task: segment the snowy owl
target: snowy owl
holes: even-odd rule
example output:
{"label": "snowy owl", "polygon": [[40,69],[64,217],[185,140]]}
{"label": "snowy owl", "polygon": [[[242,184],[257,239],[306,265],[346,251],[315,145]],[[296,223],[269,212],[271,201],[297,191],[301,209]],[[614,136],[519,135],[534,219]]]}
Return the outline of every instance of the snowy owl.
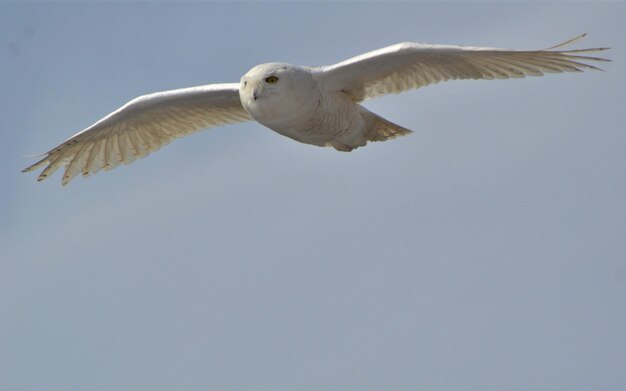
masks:
{"label": "snowy owl", "polygon": [[607,50],[603,48],[562,50],[563,46],[574,42],[586,36],[582,35],[556,46],[536,51],[428,44],[408,42],[385,47],[329,66],[301,66],[282,63],[271,63],[255,66],[241,78],[239,83],[213,84],[149,94],[134,99],[43,155],[40,161],[23,170],[27,172],[46,166],[37,179],[44,180],[61,166],[65,167],[61,184],[66,185],[79,173],[88,176],[102,169],[109,170],[121,164],[127,164],[160,148],[175,139],[206,128],[239,122],[254,120],[278,133],[300,142],[317,146],[329,146],[341,151],[349,151],[366,145],[368,141],[383,141],[412,132],[367,110],[360,102],[381,95],[401,92],[452,79],[500,79],[542,75],[546,72],[579,72],[585,69],[599,69],[582,61],[610,61],[604,58],[590,57],[586,53]]}

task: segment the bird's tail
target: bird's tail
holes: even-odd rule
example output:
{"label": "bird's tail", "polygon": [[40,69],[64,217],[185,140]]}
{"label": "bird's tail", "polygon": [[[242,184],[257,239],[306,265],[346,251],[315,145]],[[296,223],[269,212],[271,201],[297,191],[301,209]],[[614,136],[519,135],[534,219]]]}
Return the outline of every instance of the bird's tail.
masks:
{"label": "bird's tail", "polygon": [[363,108],[362,109],[362,115],[366,117],[366,122],[370,123],[369,130],[365,135],[365,136],[368,141],[384,141],[412,133],[412,131],[389,121]]}

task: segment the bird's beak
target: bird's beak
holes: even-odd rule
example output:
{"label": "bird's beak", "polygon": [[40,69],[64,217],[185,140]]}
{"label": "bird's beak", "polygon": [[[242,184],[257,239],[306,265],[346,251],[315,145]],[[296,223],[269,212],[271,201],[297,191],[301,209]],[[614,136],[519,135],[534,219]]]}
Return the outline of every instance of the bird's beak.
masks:
{"label": "bird's beak", "polygon": [[260,94],[260,89],[258,88],[254,88],[252,94],[254,100],[255,102]]}

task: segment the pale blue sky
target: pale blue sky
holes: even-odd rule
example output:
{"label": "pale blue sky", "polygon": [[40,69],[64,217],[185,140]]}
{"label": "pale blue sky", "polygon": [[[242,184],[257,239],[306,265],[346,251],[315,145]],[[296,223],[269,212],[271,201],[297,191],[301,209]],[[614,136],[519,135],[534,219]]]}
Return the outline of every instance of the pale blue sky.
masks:
{"label": "pale blue sky", "polygon": [[[626,390],[626,259],[625,4],[621,3],[193,3],[5,3],[0,3],[0,181],[4,184],[0,196],[0,390]],[[370,110],[417,132],[409,137],[344,153],[297,143],[254,123],[212,129],[175,142],[143,160],[61,187],[59,174],[42,183],[19,171],[35,160],[22,156],[43,152],[140,94],[202,84],[237,81],[253,65],[274,60],[309,65],[328,64],[397,42],[408,41],[536,49],[551,46],[586,31],[590,36],[575,47],[612,46],[604,71],[502,81],[456,81],[366,102]]]}

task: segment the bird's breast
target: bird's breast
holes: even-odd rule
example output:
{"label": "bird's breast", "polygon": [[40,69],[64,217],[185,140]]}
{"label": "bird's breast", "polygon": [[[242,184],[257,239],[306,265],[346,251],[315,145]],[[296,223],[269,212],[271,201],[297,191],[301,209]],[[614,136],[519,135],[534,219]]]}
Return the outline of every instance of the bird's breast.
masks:
{"label": "bird's breast", "polygon": [[304,143],[323,146],[334,140],[352,132],[361,125],[361,118],[356,104],[346,95],[342,93],[323,94],[319,90],[307,91],[307,96],[272,96],[243,100],[244,107],[255,120],[280,134]]}

